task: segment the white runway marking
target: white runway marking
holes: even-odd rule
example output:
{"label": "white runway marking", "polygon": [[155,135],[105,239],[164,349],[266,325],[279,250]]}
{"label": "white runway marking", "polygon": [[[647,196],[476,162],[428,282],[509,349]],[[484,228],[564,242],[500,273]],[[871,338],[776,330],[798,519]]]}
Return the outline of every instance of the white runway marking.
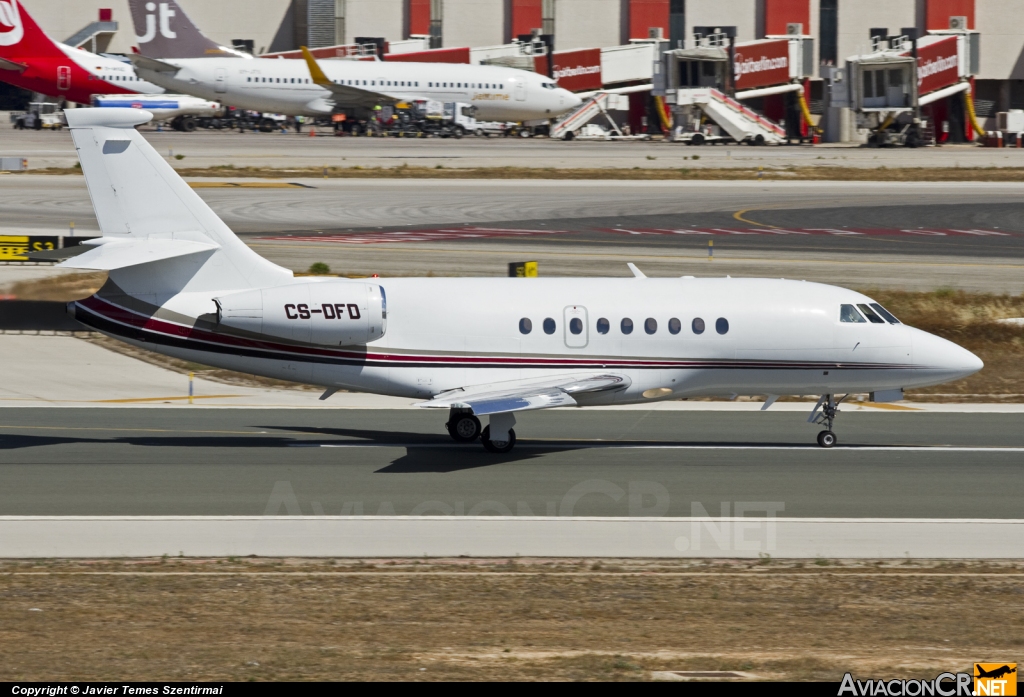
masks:
{"label": "white runway marking", "polygon": [[[752,450],[759,451],[776,450],[837,451],[854,452],[871,451],[894,452],[963,452],[986,453],[1024,453],[1024,447],[1001,447],[997,446],[981,447],[959,446],[837,446],[828,450],[815,445],[760,445],[638,444],[596,443],[553,443],[549,445],[541,444],[525,444],[516,446],[516,450],[557,449],[641,449],[664,450]],[[418,443],[292,443],[288,447],[329,448],[397,448],[444,449],[456,447],[469,447],[474,444]]]}

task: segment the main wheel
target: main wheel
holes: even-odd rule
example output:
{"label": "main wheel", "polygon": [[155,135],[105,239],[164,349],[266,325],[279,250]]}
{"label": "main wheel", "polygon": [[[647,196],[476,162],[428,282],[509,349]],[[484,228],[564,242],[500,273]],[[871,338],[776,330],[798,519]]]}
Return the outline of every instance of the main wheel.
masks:
{"label": "main wheel", "polygon": [[514,429],[510,429],[508,435],[508,440],[502,441],[494,441],[490,439],[490,427],[486,426],[480,436],[481,442],[486,450],[493,453],[506,453],[512,450],[516,442],[516,437]]}
{"label": "main wheel", "polygon": [[837,442],[837,438],[834,432],[826,430],[819,433],[817,437],[818,445],[824,448],[832,448]]}
{"label": "main wheel", "polygon": [[479,420],[475,415],[469,414],[464,414],[454,418],[445,424],[450,435],[456,442],[471,442],[477,439],[481,433],[481,424]]}

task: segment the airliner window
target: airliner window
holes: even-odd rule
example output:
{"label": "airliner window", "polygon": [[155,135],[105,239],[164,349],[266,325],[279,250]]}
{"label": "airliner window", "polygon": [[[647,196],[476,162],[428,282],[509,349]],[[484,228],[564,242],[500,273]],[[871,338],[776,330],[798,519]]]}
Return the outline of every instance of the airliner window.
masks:
{"label": "airliner window", "polygon": [[705,330],[705,321],[701,318],[695,318],[692,322],[692,330],[694,334],[702,334]]}
{"label": "airliner window", "polygon": [[556,324],[554,319],[550,318],[546,318],[543,323],[543,329],[545,333],[550,335],[555,333],[556,328]]}
{"label": "airliner window", "polygon": [[866,304],[858,304],[858,307],[871,323],[882,324],[886,322],[880,317]]}
{"label": "airliner window", "polygon": [[609,321],[605,318],[601,318],[597,320],[596,329],[599,334],[608,334],[610,330],[610,325]]}
{"label": "airliner window", "polygon": [[681,321],[677,318],[671,318],[668,323],[668,327],[670,334],[675,335],[679,334],[681,330]]}
{"label": "airliner window", "polygon": [[570,332],[575,335],[581,334],[583,329],[583,324],[581,319],[577,318],[571,318],[569,325]]}
{"label": "airliner window", "polygon": [[625,318],[621,320],[620,327],[622,333],[627,335],[632,333],[633,329],[633,321],[629,318]]}
{"label": "airliner window", "polygon": [[723,318],[719,318],[716,322],[716,331],[721,335],[726,334],[729,330],[729,323],[727,319]]}
{"label": "airliner window", "polygon": [[866,321],[852,304],[842,304],[840,311],[840,322],[847,323],[866,323]]}
{"label": "airliner window", "polygon": [[532,321],[528,318],[522,318],[519,323],[519,329],[521,333],[525,335],[531,333],[532,329]]}
{"label": "airliner window", "polygon": [[652,318],[647,318],[644,325],[645,331],[647,334],[652,335],[656,333],[657,329],[657,323],[656,319]]}
{"label": "airliner window", "polygon": [[900,324],[900,321],[898,319],[879,304],[877,303],[871,303],[871,307],[879,314],[891,324]]}

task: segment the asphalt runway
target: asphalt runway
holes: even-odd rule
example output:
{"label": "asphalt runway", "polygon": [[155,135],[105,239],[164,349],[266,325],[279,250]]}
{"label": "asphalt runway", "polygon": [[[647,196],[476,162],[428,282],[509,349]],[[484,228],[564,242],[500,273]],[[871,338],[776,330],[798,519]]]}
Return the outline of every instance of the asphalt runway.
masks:
{"label": "asphalt runway", "polygon": [[[142,132],[158,151],[168,156],[183,156],[173,161],[176,167],[206,167],[222,165],[286,168],[331,166],[394,167],[405,164],[411,166],[479,167],[516,166],[574,168],[731,168],[808,166],[813,167],[1024,167],[1024,150],[982,148],[970,145],[912,149],[899,148],[883,149],[833,144],[784,147],[717,146],[695,147],[658,141],[599,142],[512,138],[423,139],[323,137],[278,133],[266,134],[203,130],[188,134],[144,128]],[[28,158],[30,168],[71,167],[77,161],[69,131],[41,132],[0,129],[0,155]]]}
{"label": "asphalt runway", "polygon": [[[1024,184],[963,183],[729,182],[304,180],[272,183],[283,188],[247,188],[251,180],[202,180],[197,191],[259,253],[288,268],[303,272],[314,262],[326,262],[335,273],[351,275],[504,275],[509,261],[537,260],[546,276],[610,276],[627,274],[626,261],[634,261],[650,275],[726,275],[794,278],[856,287],[930,290],[940,287],[1013,294],[1024,293]],[[79,235],[98,232],[82,177],[14,176],[4,179],[0,192],[3,233],[65,233],[72,219]],[[708,265],[708,241],[714,241],[715,265]]]}
{"label": "asphalt runway", "polygon": [[865,518],[1019,518],[1024,490],[1024,414],[894,412],[841,414],[837,426],[841,447],[826,451],[812,444],[816,430],[799,412],[749,413],[580,410],[525,413],[519,416],[517,449],[505,456],[487,454],[477,445],[455,445],[442,431],[443,414],[406,410],[138,409],[38,409],[4,409],[0,415],[0,515],[530,515],[619,516],[762,515],[769,511],[790,517]]}

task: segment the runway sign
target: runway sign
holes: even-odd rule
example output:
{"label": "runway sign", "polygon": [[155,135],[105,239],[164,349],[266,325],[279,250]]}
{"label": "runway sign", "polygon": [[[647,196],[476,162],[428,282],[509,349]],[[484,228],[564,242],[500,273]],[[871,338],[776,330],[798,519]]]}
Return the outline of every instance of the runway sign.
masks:
{"label": "runway sign", "polygon": [[50,251],[67,247],[75,246],[92,237],[39,236],[35,235],[7,235],[0,237],[0,261],[7,262],[24,262],[31,261],[27,255],[36,252]]}

